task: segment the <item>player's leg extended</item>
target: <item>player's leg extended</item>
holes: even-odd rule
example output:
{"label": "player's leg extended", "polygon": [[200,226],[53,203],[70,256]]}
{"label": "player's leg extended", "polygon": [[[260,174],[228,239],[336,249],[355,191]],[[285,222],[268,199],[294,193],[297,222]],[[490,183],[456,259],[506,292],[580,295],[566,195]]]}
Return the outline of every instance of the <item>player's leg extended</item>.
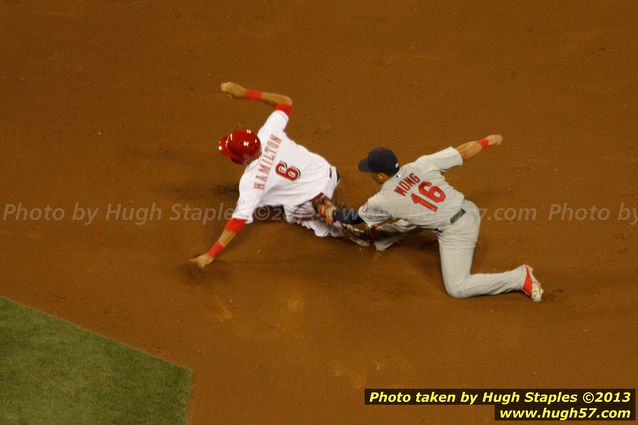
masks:
{"label": "player's leg extended", "polygon": [[526,274],[525,265],[507,272],[488,274],[470,274],[474,250],[478,237],[480,225],[480,217],[478,209],[473,203],[466,201],[465,206],[466,214],[448,228],[437,234],[438,238],[443,278],[447,293],[456,298],[465,298],[482,295],[493,295],[522,289]]}

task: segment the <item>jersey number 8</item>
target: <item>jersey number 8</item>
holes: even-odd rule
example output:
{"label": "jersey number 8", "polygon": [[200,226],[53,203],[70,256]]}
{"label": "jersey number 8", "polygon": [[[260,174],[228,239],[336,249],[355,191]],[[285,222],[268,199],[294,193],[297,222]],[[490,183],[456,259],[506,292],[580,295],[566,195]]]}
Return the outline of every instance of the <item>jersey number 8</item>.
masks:
{"label": "jersey number 8", "polygon": [[300,176],[301,173],[299,169],[293,166],[289,167],[287,165],[284,161],[280,161],[277,165],[275,169],[276,173],[286,179],[293,181],[297,180]]}
{"label": "jersey number 8", "polygon": [[437,203],[443,202],[446,198],[445,193],[437,186],[432,186],[432,183],[427,181],[421,183],[418,187],[420,194],[424,196],[427,200],[413,192],[411,196],[413,202],[420,204],[434,212],[438,211],[438,207],[434,205],[430,202],[427,199]]}

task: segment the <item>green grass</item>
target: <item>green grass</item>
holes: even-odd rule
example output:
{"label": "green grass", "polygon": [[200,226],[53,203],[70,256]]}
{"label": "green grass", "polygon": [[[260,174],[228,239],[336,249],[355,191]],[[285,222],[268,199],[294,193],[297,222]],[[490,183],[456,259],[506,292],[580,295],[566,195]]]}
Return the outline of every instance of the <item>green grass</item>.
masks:
{"label": "green grass", "polygon": [[0,425],[72,425],[76,424],[99,425],[163,425],[187,424],[187,404],[192,376],[191,371],[90,332],[76,326],[0,297]]}

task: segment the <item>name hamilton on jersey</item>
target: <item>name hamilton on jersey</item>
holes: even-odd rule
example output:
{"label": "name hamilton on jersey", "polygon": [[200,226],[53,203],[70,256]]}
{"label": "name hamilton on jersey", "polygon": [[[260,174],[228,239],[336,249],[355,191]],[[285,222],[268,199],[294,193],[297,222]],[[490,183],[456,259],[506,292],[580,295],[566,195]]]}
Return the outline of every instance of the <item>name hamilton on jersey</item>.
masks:
{"label": "name hamilton on jersey", "polygon": [[262,154],[259,161],[257,173],[255,177],[254,188],[260,190],[264,190],[277,153],[282,141],[283,140],[271,134]]}

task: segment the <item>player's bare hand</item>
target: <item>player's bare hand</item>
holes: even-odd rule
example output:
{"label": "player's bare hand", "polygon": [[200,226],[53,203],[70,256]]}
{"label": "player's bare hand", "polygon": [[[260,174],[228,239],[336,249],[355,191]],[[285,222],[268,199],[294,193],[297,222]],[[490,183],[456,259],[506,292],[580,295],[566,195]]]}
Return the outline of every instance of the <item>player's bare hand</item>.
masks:
{"label": "player's bare hand", "polygon": [[500,145],[503,141],[503,137],[500,135],[490,135],[485,138],[488,140],[488,146],[496,146]]}
{"label": "player's bare hand", "polygon": [[196,257],[189,259],[189,261],[193,264],[197,265],[200,269],[202,269],[206,266],[214,261],[214,257],[210,256],[207,252]]}
{"label": "player's bare hand", "polygon": [[225,93],[231,98],[240,99],[244,97],[246,90],[243,86],[233,82],[223,82],[220,86],[220,90]]}

